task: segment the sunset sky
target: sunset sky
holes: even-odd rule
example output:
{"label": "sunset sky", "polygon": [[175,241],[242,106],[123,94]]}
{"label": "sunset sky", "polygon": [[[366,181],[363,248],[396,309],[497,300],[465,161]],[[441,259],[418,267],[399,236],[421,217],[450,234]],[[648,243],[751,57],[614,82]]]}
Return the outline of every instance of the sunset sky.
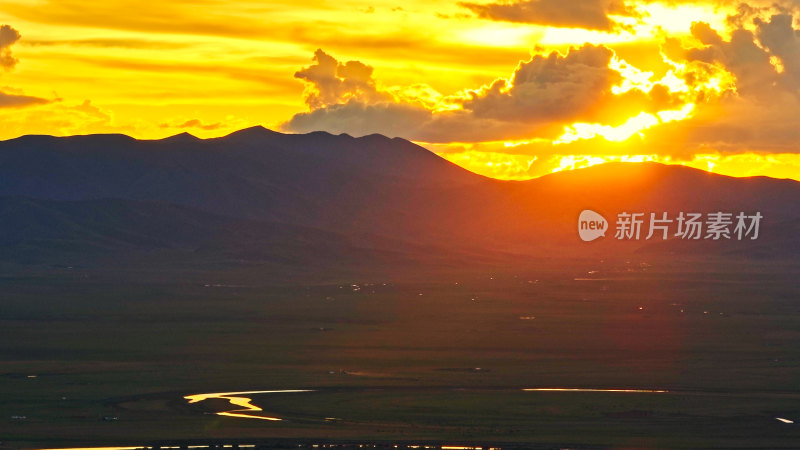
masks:
{"label": "sunset sky", "polygon": [[407,138],[470,170],[496,178],[523,179],[612,160],[681,163],[722,174],[800,179],[800,0],[734,2],[724,1],[535,0],[271,1],[173,0],[152,3],[127,0],[4,0],[0,5],[0,140],[32,134],[122,133],[147,140],[188,132],[200,137],[220,136],[257,124],[285,132],[327,131],[358,136],[374,133]]}

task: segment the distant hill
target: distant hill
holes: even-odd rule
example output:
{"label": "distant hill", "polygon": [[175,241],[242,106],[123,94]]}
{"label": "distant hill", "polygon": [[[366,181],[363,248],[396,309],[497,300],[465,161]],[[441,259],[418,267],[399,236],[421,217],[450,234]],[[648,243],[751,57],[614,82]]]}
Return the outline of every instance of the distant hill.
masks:
{"label": "distant hill", "polygon": [[[122,135],[96,135],[67,137],[27,136],[0,143],[0,260],[39,262],[66,254],[90,257],[95,254],[173,252],[182,260],[227,260],[239,258],[301,264],[311,261],[351,265],[370,257],[389,264],[402,260],[446,261],[494,259],[509,255],[552,255],[577,257],[618,252],[729,254],[736,257],[795,258],[799,255],[796,234],[800,221],[800,182],[759,177],[742,179],[716,175],[685,167],[645,163],[614,163],[522,181],[500,181],[473,174],[408,141],[375,135],[356,138],[319,132],[302,135],[281,134],[257,126],[221,138],[201,140],[185,133],[162,140],[138,140]],[[611,237],[589,244],[577,241],[577,216],[582,209],[594,209],[612,220],[618,212],[762,212],[762,238],[754,242],[615,242]]]}
{"label": "distant hill", "polygon": [[328,268],[332,265],[356,269],[374,265],[409,267],[414,264],[454,266],[466,258],[475,258],[480,263],[504,260],[503,255],[496,252],[481,252],[464,248],[448,248],[430,245],[417,245],[387,237],[351,234],[347,235],[296,225],[218,215],[174,204],[120,199],[69,201],[42,200],[20,197],[0,197],[0,262],[57,266],[85,266],[153,264],[175,268],[210,268],[228,265],[244,266],[270,264],[305,270],[317,267]]}

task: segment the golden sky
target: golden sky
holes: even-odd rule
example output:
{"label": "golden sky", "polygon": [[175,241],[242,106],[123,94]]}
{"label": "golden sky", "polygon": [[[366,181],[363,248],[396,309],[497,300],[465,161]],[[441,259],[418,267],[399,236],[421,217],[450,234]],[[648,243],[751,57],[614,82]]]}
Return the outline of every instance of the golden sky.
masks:
{"label": "golden sky", "polygon": [[523,179],[609,161],[655,161],[687,165],[734,176],[762,175],[800,179],[800,3],[796,0],[707,1],[551,0],[261,1],[188,0],[145,2],[128,0],[4,0],[0,5],[0,140],[30,134],[124,133],[139,138],[160,138],[186,131],[200,137],[220,136],[255,124],[286,132],[325,131],[357,135],[376,133],[407,138],[470,170],[498,178]]}

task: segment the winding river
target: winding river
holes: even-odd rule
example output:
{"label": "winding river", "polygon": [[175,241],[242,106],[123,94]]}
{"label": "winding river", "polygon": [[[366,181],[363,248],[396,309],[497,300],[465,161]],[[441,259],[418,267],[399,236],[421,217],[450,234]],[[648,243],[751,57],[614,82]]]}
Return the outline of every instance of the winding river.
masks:
{"label": "winding river", "polygon": [[184,397],[190,404],[197,403],[205,400],[214,399],[221,399],[226,400],[232,405],[240,407],[241,408],[216,413],[217,415],[224,416],[272,421],[280,421],[284,419],[274,417],[270,417],[253,414],[254,413],[264,411],[260,407],[253,405],[251,397],[245,397],[246,395],[257,394],[290,393],[315,392],[312,390],[265,390],[263,391],[249,391],[218,393],[209,393],[188,395]]}

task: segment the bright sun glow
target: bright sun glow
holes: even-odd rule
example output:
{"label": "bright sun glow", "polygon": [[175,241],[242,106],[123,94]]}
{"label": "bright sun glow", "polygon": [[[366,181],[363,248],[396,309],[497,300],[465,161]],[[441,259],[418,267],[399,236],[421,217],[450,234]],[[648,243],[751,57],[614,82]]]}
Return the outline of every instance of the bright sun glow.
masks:
{"label": "bright sun glow", "polygon": [[735,6],[726,7],[687,3],[677,4],[670,2],[655,2],[638,7],[647,16],[643,18],[639,29],[641,33],[657,34],[666,32],[672,34],[688,33],[692,22],[707,22],[716,30],[727,30],[727,17],[735,13]]}
{"label": "bright sun glow", "polygon": [[689,4],[671,4],[667,2],[656,2],[635,7],[637,12],[641,17],[637,18],[622,16],[609,16],[625,26],[620,31],[608,32],[570,28],[559,28],[547,27],[539,43],[540,45],[551,46],[573,45],[577,43],[588,42],[604,44],[613,44],[628,43],[632,41],[648,41],[666,33],[673,35],[689,35],[691,23],[700,21],[708,23],[717,30],[727,30],[726,18],[735,13],[735,8],[729,7],[711,7],[707,5]]}
{"label": "bright sun glow", "polygon": [[556,145],[571,143],[581,139],[591,139],[599,136],[610,142],[622,142],[635,135],[642,137],[644,131],[659,124],[682,120],[689,117],[694,108],[694,104],[690,103],[678,110],[669,110],[661,111],[655,114],[642,113],[629,119],[623,124],[618,126],[584,123],[576,123],[567,127],[563,135],[552,142]]}
{"label": "bright sun glow", "polygon": [[670,95],[685,102],[680,108],[662,110],[654,113],[642,112],[628,119],[620,125],[615,126],[597,123],[575,123],[564,128],[564,133],[553,141],[554,145],[567,144],[583,139],[601,137],[610,142],[622,142],[634,136],[643,137],[643,132],[657,125],[689,119],[697,106],[691,99],[702,98],[707,101],[724,93],[735,89],[735,80],[732,74],[717,66],[706,64],[688,64],[671,61],[662,53],[662,61],[671,68],[660,78],[656,79],[654,72],[642,70],[615,56],[611,59],[609,67],[620,74],[622,81],[611,89],[612,93],[619,96],[634,91],[651,94],[655,88],[660,87]]}

